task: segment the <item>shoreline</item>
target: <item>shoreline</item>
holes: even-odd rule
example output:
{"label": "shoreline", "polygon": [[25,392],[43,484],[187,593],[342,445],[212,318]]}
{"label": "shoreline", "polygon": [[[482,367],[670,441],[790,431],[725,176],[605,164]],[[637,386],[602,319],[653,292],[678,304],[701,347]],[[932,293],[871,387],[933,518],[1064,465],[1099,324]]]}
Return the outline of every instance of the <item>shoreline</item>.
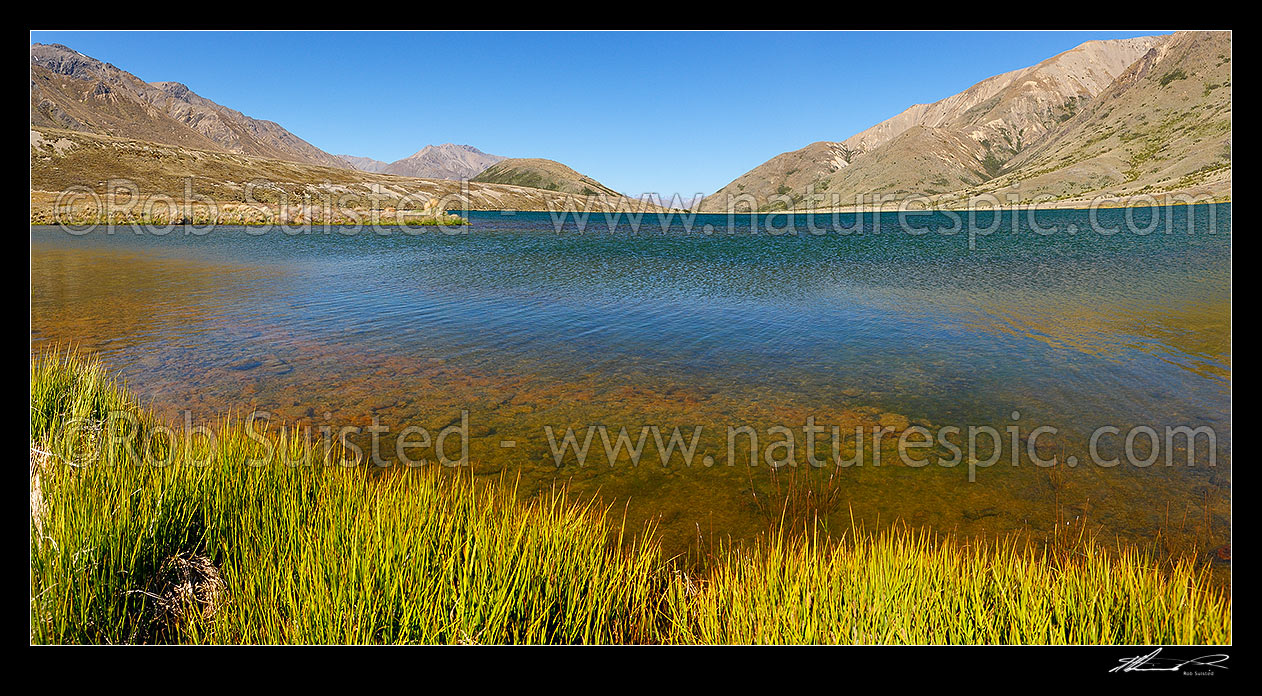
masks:
{"label": "shoreline", "polygon": [[439,214],[426,210],[397,211],[390,209],[369,209],[277,211],[270,208],[246,207],[235,201],[214,201],[215,208],[228,211],[213,218],[195,211],[204,203],[195,203],[193,215],[174,220],[167,216],[137,216],[120,212],[102,214],[96,209],[72,209],[68,218],[47,205],[48,200],[68,193],[32,190],[30,225],[67,225],[76,226],[100,224],[156,226],[207,225],[262,226],[314,224],[336,226],[381,225],[455,226],[472,224],[461,213],[498,213],[504,217],[519,213],[545,213],[567,217],[572,215],[613,216],[656,215],[660,217],[745,218],[749,217],[843,215],[881,215],[943,213],[1033,212],[1058,210],[1081,211],[1231,205],[1231,196],[1217,197],[1213,200],[1191,200],[1175,197],[1160,200],[1150,196],[1131,196],[1103,199],[1099,205],[1084,205],[1082,200],[1011,204],[980,207],[906,207],[902,204],[877,207],[855,207],[746,211],[698,211],[662,208],[651,203],[626,209],[587,206],[572,210],[554,210],[546,208],[496,208],[472,206]]}

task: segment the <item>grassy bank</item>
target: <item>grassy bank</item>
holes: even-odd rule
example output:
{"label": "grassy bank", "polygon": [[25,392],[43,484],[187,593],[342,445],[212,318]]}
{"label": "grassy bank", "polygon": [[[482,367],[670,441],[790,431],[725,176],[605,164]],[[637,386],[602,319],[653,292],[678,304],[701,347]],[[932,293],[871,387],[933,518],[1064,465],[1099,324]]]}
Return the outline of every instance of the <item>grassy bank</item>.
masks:
{"label": "grassy bank", "polygon": [[80,206],[69,204],[59,207],[43,196],[38,204],[33,193],[30,220],[30,225],[64,225],[72,227],[102,226],[167,228],[187,225],[201,228],[216,225],[249,226],[324,226],[347,227],[376,226],[457,226],[470,224],[466,218],[445,212],[354,209],[327,210],[316,208],[297,208],[293,210],[251,206],[229,202],[217,202],[214,208],[196,207],[189,211],[165,210],[143,212],[112,210],[110,205],[104,211],[94,205]]}
{"label": "grassy bank", "polygon": [[364,466],[343,466],[337,452],[323,452],[281,431],[257,440],[226,419],[213,428],[217,436],[171,436],[94,362],[72,354],[49,353],[31,361],[31,640],[37,643],[218,642],[239,643],[696,643],[798,642],[857,643],[1219,643],[1231,641],[1230,600],[1189,562],[1166,562],[1084,541],[1068,552],[1053,553],[1012,541],[970,547],[915,531],[857,534],[835,541],[787,531],[746,546],[723,549],[699,572],[665,557],[649,530],[629,530],[597,503],[568,499],[563,491],[522,503],[508,480],[478,485],[464,477],[427,469],[369,474]]}

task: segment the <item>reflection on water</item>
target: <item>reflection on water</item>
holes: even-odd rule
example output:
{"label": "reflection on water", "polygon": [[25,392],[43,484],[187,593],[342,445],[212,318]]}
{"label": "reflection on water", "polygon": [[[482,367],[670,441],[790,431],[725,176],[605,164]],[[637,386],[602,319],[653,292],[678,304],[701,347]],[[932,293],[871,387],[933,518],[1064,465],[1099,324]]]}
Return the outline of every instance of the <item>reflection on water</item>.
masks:
{"label": "reflection on water", "polygon": [[[681,545],[709,533],[745,536],[764,526],[754,497],[771,489],[766,467],[726,466],[726,427],[786,425],[798,432],[797,461],[806,462],[800,431],[809,416],[825,427],[984,425],[1059,428],[1058,445],[1084,452],[1090,432],[1100,426],[1211,426],[1217,433],[1216,466],[1082,467],[1055,476],[1030,464],[984,469],[971,484],[963,467],[907,467],[888,450],[881,464],[842,469],[836,524],[906,521],[969,534],[1050,528],[1057,499],[1070,519],[1084,515],[1109,535],[1148,539],[1171,518],[1204,519],[1204,545],[1225,543],[1230,523],[1230,205],[1175,209],[1173,220],[1150,235],[993,234],[971,251],[961,235],[877,233],[870,223],[858,234],[796,235],[631,232],[626,226],[555,233],[547,214],[476,213],[463,234],[302,234],[219,228],[205,235],[68,234],[52,228],[32,229],[32,351],[56,342],[98,352],[137,392],[170,414],[186,408],[200,415],[259,407],[291,422],[444,426],[468,409],[475,472],[520,474],[527,494],[561,480],[627,506],[632,517],[659,519],[666,538]],[[716,466],[662,466],[651,442],[641,463],[554,464],[544,429],[589,426],[626,427],[637,440],[641,425],[704,429],[697,456],[714,455]],[[1040,224],[1088,229],[1086,213],[1047,210]]]}

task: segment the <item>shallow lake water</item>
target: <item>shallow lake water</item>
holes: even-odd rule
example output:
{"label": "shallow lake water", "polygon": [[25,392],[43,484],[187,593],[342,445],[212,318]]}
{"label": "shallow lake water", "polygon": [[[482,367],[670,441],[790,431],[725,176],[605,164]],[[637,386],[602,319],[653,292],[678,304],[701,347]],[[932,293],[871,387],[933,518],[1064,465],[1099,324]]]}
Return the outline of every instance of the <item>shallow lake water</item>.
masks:
{"label": "shallow lake water", "polygon": [[[476,476],[519,475],[525,497],[563,482],[582,495],[596,494],[635,524],[654,519],[669,547],[751,536],[768,525],[770,507],[796,470],[829,500],[823,512],[834,529],[904,522],[973,537],[1026,530],[1045,535],[1058,523],[1085,520],[1096,534],[1141,542],[1179,530],[1204,554],[1227,542],[1230,533],[1231,205],[1134,210],[1038,211],[1036,233],[1025,215],[926,215],[900,228],[897,215],[818,217],[814,234],[796,217],[797,233],[778,232],[790,218],[699,216],[689,226],[649,216],[640,228],[594,215],[581,232],[572,218],[558,231],[549,213],[469,212],[472,224],[458,229],[288,231],[233,227],[137,234],[128,228],[79,234],[56,228],[31,229],[31,354],[59,344],[95,352],[143,398],[171,417],[265,410],[279,423],[389,427],[380,446],[390,460],[401,428],[419,424],[433,437],[467,413],[468,460]],[[1115,458],[1130,433],[1141,461],[1150,455],[1149,427],[1158,437],[1154,463],[1098,465],[1089,454],[1093,432],[1104,461]],[[677,448],[663,465],[656,435],[667,441],[675,428],[698,443],[690,465]],[[1212,428],[1213,445],[1203,442],[1167,447],[1167,427]],[[638,464],[623,452],[611,462],[606,447],[625,426],[631,446],[646,437]],[[1005,456],[986,468],[991,439],[980,429],[970,467],[968,427],[998,431]],[[553,454],[570,427],[579,445],[593,433],[584,463],[569,449],[558,465]],[[900,457],[898,436],[919,426],[934,444]],[[854,430],[862,427],[866,444],[855,465],[838,467],[831,457],[834,426],[842,460],[855,455]],[[813,455],[822,468],[808,464],[807,422],[820,426]],[[1043,460],[1059,454],[1063,465],[1044,467],[1030,459],[1031,449]],[[934,461],[953,458],[948,441],[964,450],[958,465]],[[873,427],[890,433],[872,447]],[[1015,429],[1018,457],[1007,456]]]}

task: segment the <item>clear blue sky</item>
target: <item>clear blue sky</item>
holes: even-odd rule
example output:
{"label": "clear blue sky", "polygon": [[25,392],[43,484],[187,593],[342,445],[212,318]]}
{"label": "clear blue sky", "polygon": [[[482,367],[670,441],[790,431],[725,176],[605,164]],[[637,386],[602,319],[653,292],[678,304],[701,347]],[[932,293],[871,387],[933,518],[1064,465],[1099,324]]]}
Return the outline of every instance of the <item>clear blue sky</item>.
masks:
{"label": "clear blue sky", "polygon": [[152,81],[182,81],[200,95],[255,117],[273,120],[327,152],[394,161],[431,143],[462,142],[501,156],[554,158],[624,193],[711,193],[770,157],[821,140],[841,140],[914,104],[936,101],[994,74],[1030,65],[1089,40],[1159,34],[1169,30],[1071,32],[569,33],[245,32],[32,32],[32,42],[61,43]]}

